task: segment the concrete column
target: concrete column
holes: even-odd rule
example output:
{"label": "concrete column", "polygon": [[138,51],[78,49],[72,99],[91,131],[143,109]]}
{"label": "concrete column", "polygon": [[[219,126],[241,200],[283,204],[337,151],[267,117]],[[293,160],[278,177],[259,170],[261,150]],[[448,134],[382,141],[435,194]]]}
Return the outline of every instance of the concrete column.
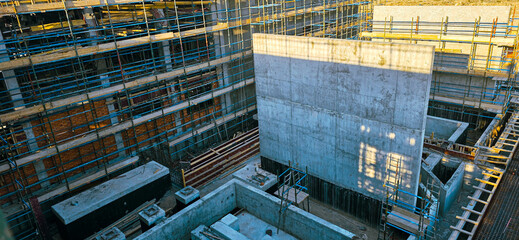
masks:
{"label": "concrete column", "polygon": [[[9,70],[5,71],[2,71],[6,87],[13,102],[14,110],[25,108],[24,103],[23,97],[21,93],[19,85],[15,75],[14,70]],[[31,123],[26,121],[21,124],[27,139],[28,147],[29,151],[34,152],[38,151],[38,147]],[[40,160],[33,163],[39,180],[42,180],[48,177],[43,161]],[[9,56],[5,53],[0,55],[0,62],[9,61]],[[6,48],[5,44],[0,44],[0,51],[5,52]],[[42,182],[40,186],[45,187],[50,184],[47,182]],[[0,41],[3,41],[3,36],[0,32]]]}
{"label": "concrete column", "polygon": [[[93,12],[93,8],[84,8],[84,18],[86,23],[88,27],[93,27],[97,26]],[[124,150],[124,143],[122,137],[121,132],[119,132],[114,134],[116,145],[119,152],[119,156],[122,157],[127,156]],[[96,61],[96,66],[98,73],[105,72],[107,68],[106,65],[106,61],[104,59]],[[109,114],[115,113],[116,111],[114,104],[109,102],[111,102],[114,100],[113,97],[109,97],[104,100],[107,102],[107,106]],[[100,77],[102,85],[107,87],[111,85],[107,75],[101,75]],[[110,119],[112,125],[119,123],[117,116],[113,115]],[[93,38],[97,36],[97,31],[93,29],[89,30],[89,35]],[[97,43],[92,43],[93,46]]]}
{"label": "concrete column", "polygon": [[[163,41],[160,43],[162,46],[162,53],[164,58],[164,62],[166,66],[166,71],[169,72],[173,70],[172,61],[171,46],[170,42],[172,41],[168,40],[167,41]],[[178,127],[182,125],[181,119],[179,110],[178,112],[173,113],[175,120],[175,126]],[[152,9],[154,10],[154,14],[156,18],[164,18],[165,16],[163,9]],[[171,86],[168,91],[172,94],[176,93],[174,86]],[[167,27],[167,22],[165,21],[160,22],[162,23],[157,23],[157,25],[162,25],[162,27]],[[172,99],[173,104],[174,104],[178,103],[178,99]],[[166,33],[169,29],[165,29],[161,32]],[[161,26],[156,26],[159,27]]]}

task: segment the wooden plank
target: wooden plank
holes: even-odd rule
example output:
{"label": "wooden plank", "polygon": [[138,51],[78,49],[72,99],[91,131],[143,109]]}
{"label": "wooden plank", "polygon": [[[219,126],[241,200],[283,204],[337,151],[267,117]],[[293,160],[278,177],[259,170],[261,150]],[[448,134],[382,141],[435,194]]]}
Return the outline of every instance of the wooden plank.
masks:
{"label": "wooden plank", "polygon": [[479,215],[483,215],[483,213],[476,211],[472,209],[469,209],[463,206],[462,209],[462,210],[471,212],[472,213]]}
{"label": "wooden plank", "polygon": [[498,176],[484,172],[482,172],[482,174],[487,176],[499,179],[501,177],[499,176]]}
{"label": "wooden plank", "polygon": [[473,196],[468,196],[469,199],[482,203],[486,205],[488,204],[488,202],[477,198],[471,197]]}
{"label": "wooden plank", "polygon": [[484,180],[477,178],[474,179],[476,180],[483,183],[495,186],[497,185],[497,183],[486,181],[488,180]]}
{"label": "wooden plank", "polygon": [[462,220],[466,222],[471,223],[475,225],[477,225],[480,223],[478,222],[470,219],[459,217],[461,216],[456,216],[456,218]]}
{"label": "wooden plank", "polygon": [[361,32],[359,37],[375,38],[379,38],[404,40],[431,41],[436,42],[440,41],[445,42],[458,42],[471,44],[472,42],[476,43],[489,44],[489,42],[496,45],[501,46],[513,47],[515,42],[514,38],[495,37],[477,36],[462,35],[444,34],[432,34],[400,33],[378,32]]}
{"label": "wooden plank", "polygon": [[462,229],[456,228],[457,227],[450,226],[450,228],[454,230],[470,236],[473,236],[473,233],[466,231]]}
{"label": "wooden plank", "polygon": [[493,191],[482,188],[481,188],[478,186],[471,186],[474,188],[481,191],[486,192],[490,194],[493,194]]}

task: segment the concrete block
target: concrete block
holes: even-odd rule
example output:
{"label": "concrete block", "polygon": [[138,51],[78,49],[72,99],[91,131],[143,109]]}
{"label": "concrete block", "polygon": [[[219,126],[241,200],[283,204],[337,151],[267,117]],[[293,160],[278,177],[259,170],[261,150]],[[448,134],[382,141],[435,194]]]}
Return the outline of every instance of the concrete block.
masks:
{"label": "concrete block", "polygon": [[237,231],[241,231],[240,230],[238,219],[237,217],[231,214],[227,214],[227,215],[223,217],[220,221],[225,224],[232,228],[233,229]]}
{"label": "concrete block", "polygon": [[199,198],[200,198],[200,194],[198,190],[190,186],[188,186],[176,192],[175,193],[175,198],[182,203],[187,205],[187,204],[191,203],[195,200]]}
{"label": "concrete block", "polygon": [[117,228],[115,227],[114,227],[105,233],[97,237],[96,236],[96,240],[125,240],[126,238],[124,233]]}
{"label": "concrete block", "polygon": [[155,224],[160,220],[164,218],[165,218],[165,211],[157,205],[153,204],[138,213],[139,217],[140,220],[149,227]]}
{"label": "concrete block", "polygon": [[209,232],[210,230],[207,226],[203,225],[200,225],[192,231],[191,232],[191,240],[211,240],[210,238],[203,234],[201,233],[204,232]]}
{"label": "concrete block", "polygon": [[[160,199],[169,187],[170,183],[169,169],[156,162],[152,161],[142,166],[127,172],[119,176],[94,187],[84,191],[70,198],[52,206],[53,211],[60,221],[58,223],[58,227],[63,238],[68,239],[82,239],[91,235],[95,232],[106,227],[143,203],[152,199]],[[108,210],[111,214],[107,215]]]}
{"label": "concrete block", "polygon": [[265,191],[277,184],[277,176],[262,169],[257,164],[251,163],[244,167],[233,174],[233,178],[240,180],[249,184],[261,190]]}
{"label": "concrete block", "polygon": [[244,235],[225,224],[219,221],[215,223],[209,227],[221,237],[224,239],[229,240],[248,240],[248,238]]}

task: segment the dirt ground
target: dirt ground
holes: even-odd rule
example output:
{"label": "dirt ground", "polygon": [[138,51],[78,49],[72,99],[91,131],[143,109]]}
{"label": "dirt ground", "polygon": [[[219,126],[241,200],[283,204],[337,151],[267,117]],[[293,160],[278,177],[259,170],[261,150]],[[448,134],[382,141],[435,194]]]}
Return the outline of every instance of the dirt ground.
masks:
{"label": "dirt ground", "polygon": [[328,205],[311,198],[310,201],[310,213],[338,226],[342,228],[355,234],[363,240],[362,236],[365,234],[369,240],[376,240],[378,236],[378,230],[375,228],[356,220],[356,218],[342,211],[334,209]]}

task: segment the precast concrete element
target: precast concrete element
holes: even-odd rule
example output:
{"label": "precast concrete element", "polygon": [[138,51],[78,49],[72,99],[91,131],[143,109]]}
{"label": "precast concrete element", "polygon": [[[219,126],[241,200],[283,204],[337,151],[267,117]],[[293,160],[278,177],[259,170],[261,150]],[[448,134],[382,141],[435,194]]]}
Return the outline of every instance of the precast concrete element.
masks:
{"label": "precast concrete element", "polygon": [[124,233],[117,228],[115,226],[108,231],[100,236],[96,237],[96,240],[125,240],[126,238]]}
{"label": "precast concrete element", "polygon": [[175,193],[175,198],[182,203],[187,205],[200,197],[200,194],[198,190],[190,186],[188,186],[176,192]]}
{"label": "precast concrete element", "polygon": [[227,225],[233,229],[237,231],[241,230],[240,229],[237,217],[231,214],[227,214],[227,215],[223,217],[220,221],[221,222]]}
{"label": "precast concrete element", "polygon": [[170,180],[169,169],[156,162],[152,161],[142,166],[129,171],[99,185],[84,191],[72,197],[52,206],[52,210],[59,220],[58,225],[61,234],[64,239],[82,239],[106,227],[136,208],[143,203],[155,199],[160,199],[170,186]]}
{"label": "precast concrete element", "polygon": [[162,219],[165,218],[165,211],[157,205],[153,204],[145,209],[138,213],[140,222],[141,222],[141,229],[143,230],[147,230],[147,229],[155,224]]}
{"label": "precast concrete element", "polygon": [[302,169],[308,167],[309,174],[343,187],[380,200],[386,195],[383,186],[386,177],[386,169],[390,158],[402,159],[402,189],[412,193],[417,193],[423,141],[430,87],[434,47],[429,46],[290,36],[255,34],[253,37],[261,155],[280,163]]}
{"label": "precast concrete element", "polygon": [[259,163],[250,163],[244,167],[233,174],[233,178],[238,179],[258,188],[264,191],[266,191],[270,188],[276,185],[277,181],[277,176],[264,170],[260,168]]}

